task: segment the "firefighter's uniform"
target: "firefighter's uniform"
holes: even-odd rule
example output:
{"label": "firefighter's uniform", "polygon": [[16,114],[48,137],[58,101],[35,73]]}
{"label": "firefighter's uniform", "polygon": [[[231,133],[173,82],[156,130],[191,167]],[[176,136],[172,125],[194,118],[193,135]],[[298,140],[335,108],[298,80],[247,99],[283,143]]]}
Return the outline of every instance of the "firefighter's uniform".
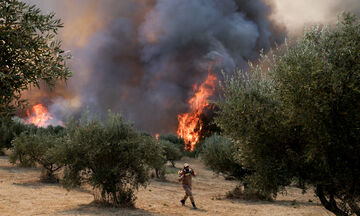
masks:
{"label": "firefighter's uniform", "polygon": [[185,205],[185,202],[189,196],[193,206],[195,209],[197,208],[192,194],[192,179],[193,175],[195,177],[196,175],[193,169],[190,168],[189,164],[185,163],[184,165],[184,169],[178,172],[179,176],[179,181],[183,182],[182,183],[183,189],[185,190],[185,194],[184,198],[180,201],[182,204],[183,205]]}

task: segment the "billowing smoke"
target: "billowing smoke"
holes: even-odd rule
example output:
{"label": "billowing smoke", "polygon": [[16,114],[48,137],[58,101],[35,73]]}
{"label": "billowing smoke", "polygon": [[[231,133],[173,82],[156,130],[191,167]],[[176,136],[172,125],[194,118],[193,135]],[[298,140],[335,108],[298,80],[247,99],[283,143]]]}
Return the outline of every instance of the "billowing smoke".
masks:
{"label": "billowing smoke", "polygon": [[214,63],[213,73],[217,73],[222,69],[230,73],[237,67],[245,67],[247,61],[258,59],[260,49],[268,50],[275,41],[279,42],[283,41],[283,35],[275,32],[276,26],[267,20],[271,11],[270,7],[261,0],[152,0],[148,1],[132,0],[117,1],[113,0],[102,0],[50,1],[30,0],[48,11],[53,7],[58,15],[63,18],[66,26],[61,34],[66,46],[71,49],[74,57],[71,64],[75,76],[66,85],[67,93],[57,94],[51,93],[49,107],[57,117],[64,118],[69,114],[75,114],[86,107],[101,114],[110,109],[116,112],[121,112],[139,128],[151,132],[167,132],[176,130],[178,114],[188,110],[187,100],[192,96],[194,84],[199,84],[206,79],[208,66]]}
{"label": "billowing smoke", "polygon": [[[109,24],[107,29],[96,34],[92,37],[87,48],[86,53],[92,53],[91,62],[91,78],[85,93],[85,104],[104,112],[109,109],[122,112],[139,127],[152,132],[162,132],[175,131],[177,124],[177,114],[187,111],[188,106],[187,101],[191,96],[194,83],[198,84],[206,79],[208,65],[216,61],[221,62],[215,66],[214,71],[223,68],[227,71],[232,71],[237,66],[245,66],[246,61],[257,59],[260,49],[270,49],[271,37],[270,23],[266,19],[267,8],[260,0],[243,8],[233,0],[220,1],[216,0],[181,0],[176,1],[158,0],[147,13],[143,13],[143,6],[135,7],[134,15],[143,14],[143,18],[137,19],[131,16],[116,16]],[[252,15],[250,10],[257,10]]]}
{"label": "billowing smoke", "polygon": [[208,65],[215,64],[211,72],[217,73],[222,69],[229,73],[237,67],[245,68],[247,61],[252,61],[258,58],[260,50],[268,50],[271,46],[284,40],[285,30],[273,21],[281,16],[281,0],[143,0],[64,0],[60,1],[38,0],[26,0],[38,5],[47,11],[54,11],[65,21],[65,27],[61,34],[65,47],[71,50],[73,57],[71,64],[75,76],[55,93],[48,94],[50,110],[59,118],[77,114],[86,108],[101,114],[109,109],[122,113],[140,129],[153,133],[175,132],[177,124],[177,115],[188,110],[187,100],[192,96],[194,84],[199,84],[206,79]]}
{"label": "billowing smoke", "polygon": [[[162,132],[175,131],[177,124],[177,114],[187,111],[188,106],[187,101],[191,96],[193,85],[204,81],[207,75],[207,66],[213,62],[221,62],[214,67],[214,71],[223,68],[227,71],[232,71],[237,66],[245,66],[246,61],[257,59],[260,49],[270,49],[272,35],[270,25],[266,18],[269,9],[260,1],[254,1],[251,5],[231,0],[220,1],[216,0],[181,0],[176,1],[158,0],[149,9],[138,2],[129,1],[128,4],[141,4],[133,7],[135,11],[127,16],[119,14],[110,22],[105,30],[93,35],[85,52],[93,54],[90,58],[91,78],[83,95],[84,103],[102,113],[109,109],[122,112],[139,127],[151,132]],[[144,17],[139,17],[140,13]]]}

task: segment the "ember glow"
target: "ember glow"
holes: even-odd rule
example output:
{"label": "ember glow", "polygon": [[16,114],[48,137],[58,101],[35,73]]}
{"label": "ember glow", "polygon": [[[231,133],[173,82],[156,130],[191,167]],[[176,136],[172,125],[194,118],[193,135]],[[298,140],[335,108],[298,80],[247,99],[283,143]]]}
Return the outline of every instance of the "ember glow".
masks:
{"label": "ember glow", "polygon": [[178,124],[177,135],[184,139],[185,143],[190,144],[189,150],[193,151],[195,146],[199,141],[200,137],[200,133],[202,128],[202,124],[200,120],[200,116],[204,108],[209,105],[208,101],[209,97],[213,95],[215,90],[215,81],[217,81],[217,77],[211,74],[212,65],[210,65],[208,71],[208,76],[205,82],[200,85],[201,86],[194,85],[194,95],[188,102],[190,105],[191,112],[180,114],[178,116]]}
{"label": "ember glow", "polygon": [[41,104],[37,104],[31,108],[31,112],[28,108],[27,112],[26,110],[27,116],[28,117],[24,120],[25,124],[33,124],[39,127],[46,127],[50,125],[49,121],[53,119],[52,115],[49,113],[47,108]]}

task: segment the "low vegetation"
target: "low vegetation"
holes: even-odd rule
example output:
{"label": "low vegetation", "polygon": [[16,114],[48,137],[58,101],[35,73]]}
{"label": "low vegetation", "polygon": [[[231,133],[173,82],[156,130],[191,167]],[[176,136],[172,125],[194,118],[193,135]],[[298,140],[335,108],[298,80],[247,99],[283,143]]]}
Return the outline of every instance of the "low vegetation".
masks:
{"label": "low vegetation", "polygon": [[68,125],[69,141],[64,149],[66,154],[64,162],[66,164],[63,182],[68,187],[88,184],[101,193],[97,198],[103,203],[118,207],[123,206],[133,206],[136,198],[133,192],[141,186],[145,187],[149,181],[149,170],[153,168],[160,169],[163,164],[162,152],[162,148],[154,139],[140,134],[128,123],[119,115],[109,113],[105,122],[103,123],[96,119],[88,120],[85,118],[75,123]]}
{"label": "low vegetation", "polygon": [[60,134],[51,133],[52,129],[47,129],[47,130],[39,128],[39,129],[22,133],[14,139],[13,144],[12,152],[10,155],[10,162],[14,164],[19,161],[21,166],[26,167],[33,167],[37,165],[41,166],[43,170],[43,173],[40,179],[45,182],[55,182],[59,179],[55,176],[55,172],[60,170],[64,165],[62,161],[65,155],[63,151],[61,151],[62,147],[66,141],[65,137]]}
{"label": "low vegetation", "polygon": [[160,145],[163,147],[164,155],[165,160],[170,162],[171,163],[174,168],[175,166],[175,161],[176,161],[181,159],[183,155],[181,151],[171,142],[166,140],[159,140]]}
{"label": "low vegetation", "polygon": [[[156,141],[153,137],[138,132],[119,115],[109,112],[104,123],[96,118],[90,119],[85,115],[79,120],[67,122],[66,128],[56,127],[39,128],[34,126],[22,126],[28,129],[14,136],[11,145],[10,162],[25,167],[32,167],[39,166],[43,169],[41,180],[47,182],[60,182],[69,189],[83,185],[89,185],[93,187],[96,201],[106,205],[118,207],[133,206],[136,199],[135,192],[140,187],[146,187],[150,179],[150,171],[155,169],[159,178],[164,178],[165,174],[164,166],[166,162],[174,160],[181,156],[180,152],[173,144]],[[55,175],[62,169],[61,175]]]}
{"label": "low vegetation", "polygon": [[233,142],[226,138],[216,134],[205,139],[203,150],[201,154],[201,158],[204,162],[206,166],[207,166],[217,173],[225,176],[225,178],[230,179],[243,180],[243,179],[249,171],[245,170],[240,163],[235,160],[235,156],[234,152],[236,152],[236,147]]}
{"label": "low vegetation", "polygon": [[12,143],[11,143],[14,138],[19,135],[23,132],[25,131],[34,130],[36,126],[32,125],[24,125],[22,121],[20,119],[16,119],[12,120],[5,118],[0,118],[0,149],[4,148],[8,149],[12,147]]}

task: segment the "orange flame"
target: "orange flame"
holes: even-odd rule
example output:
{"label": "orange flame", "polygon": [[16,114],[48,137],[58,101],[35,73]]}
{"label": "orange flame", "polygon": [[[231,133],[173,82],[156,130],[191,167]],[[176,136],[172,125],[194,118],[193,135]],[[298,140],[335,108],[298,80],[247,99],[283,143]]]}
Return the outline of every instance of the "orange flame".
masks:
{"label": "orange flame", "polygon": [[158,140],[159,140],[159,133],[156,133],[155,135],[155,139]]}
{"label": "orange flame", "polygon": [[27,119],[23,121],[26,123],[24,124],[33,124],[39,127],[46,127],[50,124],[49,121],[53,119],[53,118],[46,107],[41,104],[37,104],[31,108],[31,114],[29,109],[26,111],[27,115]]}
{"label": "orange flame", "polygon": [[215,81],[217,81],[217,77],[211,74],[212,65],[210,65],[208,71],[208,76],[205,82],[198,87],[194,84],[194,90],[195,94],[188,102],[190,105],[191,111],[188,113],[178,114],[178,124],[177,135],[184,139],[185,143],[190,144],[189,150],[193,151],[200,138],[200,132],[202,128],[201,122],[200,120],[200,116],[204,108],[209,105],[208,100],[209,97],[212,96],[215,90]]}

